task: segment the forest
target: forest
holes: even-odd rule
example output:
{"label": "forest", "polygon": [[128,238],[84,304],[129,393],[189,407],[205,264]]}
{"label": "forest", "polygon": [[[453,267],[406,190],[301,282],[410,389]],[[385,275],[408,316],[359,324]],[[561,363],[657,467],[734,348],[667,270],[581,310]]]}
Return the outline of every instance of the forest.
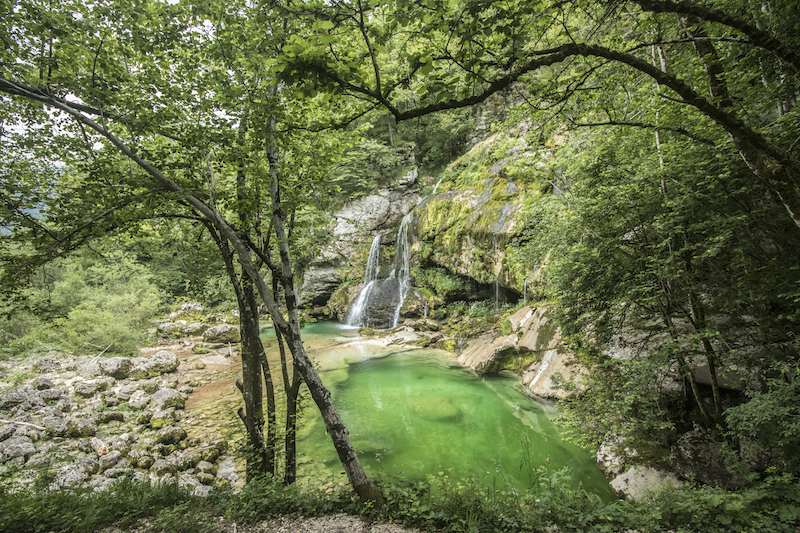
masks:
{"label": "forest", "polygon": [[[247,521],[284,509],[286,513],[372,512],[426,531],[628,531],[795,531],[800,523],[800,402],[798,395],[800,308],[800,6],[793,0],[522,0],[160,1],[0,0],[0,310],[0,376],[5,384],[26,379],[13,365],[53,351],[126,358],[156,341],[152,321],[195,301],[217,309],[235,309],[241,336],[240,420],[246,432],[247,489],[203,502],[179,492],[160,499]],[[503,288],[518,307],[530,300],[551,308],[567,345],[588,374],[560,386],[575,391],[559,404],[564,432],[591,451],[608,444],[634,464],[665,465],[664,453],[690,432],[713,444],[718,482],[691,478],[680,492],[662,491],[645,503],[599,501],[546,475],[527,497],[435,482],[373,480],[367,475],[329,392],[304,345],[301,328],[314,318],[300,291],[309,266],[332,238],[331,213],[376,191],[397,187],[402,176],[415,168],[419,196],[481,187],[490,176],[471,150],[485,139],[499,139],[480,159],[519,193],[518,227],[504,246]],[[296,414],[305,397],[320,411],[353,493],[318,500],[296,488]],[[471,280],[423,234],[413,274],[415,285],[454,309],[488,297],[469,288],[501,282],[499,274]],[[41,489],[16,492],[3,487],[1,519],[10,524],[41,506],[76,506],[75,494]],[[274,326],[281,356],[278,368],[268,363],[260,335],[265,321]],[[177,513],[149,502],[150,511],[130,509],[128,518],[155,512],[177,529]],[[362,281],[364,257],[343,282],[345,288]],[[446,212],[438,223],[458,239],[459,223]],[[70,530],[57,517],[40,530]],[[499,330],[509,315],[495,314]]]}

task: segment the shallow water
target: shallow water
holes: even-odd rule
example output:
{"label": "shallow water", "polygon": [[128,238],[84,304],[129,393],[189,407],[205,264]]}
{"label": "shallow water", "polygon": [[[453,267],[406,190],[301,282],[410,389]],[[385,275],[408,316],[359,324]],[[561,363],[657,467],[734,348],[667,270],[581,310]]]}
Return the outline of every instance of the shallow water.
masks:
{"label": "shallow water", "polygon": [[[480,376],[458,365],[452,353],[434,350],[408,350],[398,346],[387,347],[348,342],[342,335],[350,331],[334,323],[318,323],[303,329],[304,341],[351,435],[351,440],[368,474],[397,474],[416,479],[446,471],[457,477],[471,476],[491,486],[511,485],[517,488],[528,486],[537,469],[546,465],[552,471],[568,467],[574,482],[604,498],[611,496],[607,480],[601,475],[589,453],[562,440],[552,418],[557,412],[551,405],[534,401],[523,393],[517,376]],[[302,420],[299,447],[301,451],[299,475],[303,477],[329,476],[343,478],[342,468],[319,415],[313,405],[308,405]],[[328,345],[323,349],[318,348],[320,342]]]}

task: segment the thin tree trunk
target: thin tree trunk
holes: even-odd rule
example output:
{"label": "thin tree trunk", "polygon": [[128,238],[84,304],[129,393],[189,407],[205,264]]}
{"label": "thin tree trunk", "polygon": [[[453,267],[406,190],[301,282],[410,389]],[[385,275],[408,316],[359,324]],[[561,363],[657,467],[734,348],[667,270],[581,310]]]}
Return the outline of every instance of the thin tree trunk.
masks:
{"label": "thin tree trunk", "polygon": [[280,258],[280,268],[276,269],[283,289],[288,318],[285,322],[274,317],[274,322],[286,339],[288,347],[292,353],[296,367],[307,386],[321,414],[338,455],[352,487],[362,500],[375,502],[379,506],[384,503],[383,495],[377,487],[366,474],[349,439],[349,434],[334,404],[330,393],[323,383],[313,366],[306,352],[301,339],[296,295],[289,244],[285,229],[278,174],[279,164],[278,151],[274,136],[276,130],[275,117],[270,117],[266,123],[265,141],[271,181],[270,194],[271,199],[273,228],[278,245]]}

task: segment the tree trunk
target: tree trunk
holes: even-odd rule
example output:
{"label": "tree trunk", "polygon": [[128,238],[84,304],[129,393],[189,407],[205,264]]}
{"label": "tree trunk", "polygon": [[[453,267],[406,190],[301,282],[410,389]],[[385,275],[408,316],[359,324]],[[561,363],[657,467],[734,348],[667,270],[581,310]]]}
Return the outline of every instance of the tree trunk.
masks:
{"label": "tree trunk", "polygon": [[275,118],[270,116],[267,123],[265,141],[270,170],[271,183],[270,190],[273,228],[278,245],[280,258],[280,265],[272,275],[278,274],[285,298],[288,320],[284,321],[281,317],[273,317],[275,325],[282,333],[293,356],[295,365],[307,387],[322,416],[329,434],[351,485],[362,501],[371,501],[380,507],[385,501],[381,492],[366,474],[349,439],[349,434],[334,404],[330,393],[321,380],[305,350],[301,338],[296,294],[288,239],[285,229],[278,174],[280,165],[275,138]]}

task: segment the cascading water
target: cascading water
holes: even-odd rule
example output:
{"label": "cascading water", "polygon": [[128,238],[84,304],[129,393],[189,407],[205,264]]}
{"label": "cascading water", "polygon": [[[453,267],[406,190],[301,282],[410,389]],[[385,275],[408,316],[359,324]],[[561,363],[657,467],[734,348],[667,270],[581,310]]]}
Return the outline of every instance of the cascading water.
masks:
{"label": "cascading water", "polygon": [[373,240],[371,246],[365,271],[364,285],[348,314],[347,321],[347,325],[355,327],[365,326],[364,321],[368,308],[369,297],[373,287],[377,281],[380,268],[379,262],[380,256],[380,247],[383,233],[379,232]]}
{"label": "cascading water", "polygon": [[410,260],[410,249],[408,235],[409,224],[412,217],[413,209],[402,220],[397,234],[395,248],[395,265],[390,277],[398,280],[398,296],[399,300],[394,313],[392,328],[398,325],[401,309],[410,288],[411,281],[409,264]]}

